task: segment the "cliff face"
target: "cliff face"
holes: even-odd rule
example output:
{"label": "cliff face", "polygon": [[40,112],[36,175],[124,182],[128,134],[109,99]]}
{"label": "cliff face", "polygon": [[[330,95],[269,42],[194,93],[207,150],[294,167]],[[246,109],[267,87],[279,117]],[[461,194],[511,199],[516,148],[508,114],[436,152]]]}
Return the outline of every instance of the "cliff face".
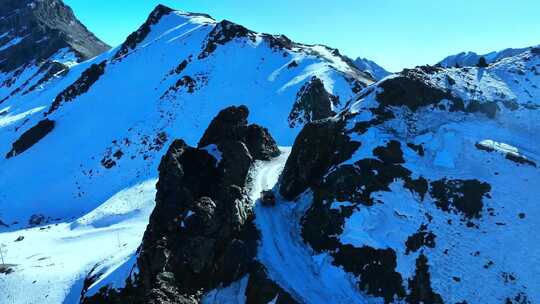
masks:
{"label": "cliff face", "polygon": [[0,6],[0,72],[8,72],[29,64],[38,65],[49,59],[54,55],[60,56],[71,56],[71,60],[75,62],[85,60],[96,56],[109,49],[107,45],[94,36],[86,27],[77,20],[72,10],[61,1],[55,0],[2,0]]}

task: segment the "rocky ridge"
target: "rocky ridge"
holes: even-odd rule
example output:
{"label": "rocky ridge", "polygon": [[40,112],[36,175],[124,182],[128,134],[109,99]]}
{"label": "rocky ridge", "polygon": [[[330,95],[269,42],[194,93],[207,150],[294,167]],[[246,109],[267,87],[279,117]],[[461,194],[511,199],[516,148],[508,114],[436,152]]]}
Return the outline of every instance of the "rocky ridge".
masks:
{"label": "rocky ridge", "polygon": [[[535,224],[523,222],[524,214],[521,209],[532,211],[533,191],[518,194],[510,189],[526,189],[539,178],[533,162],[540,154],[539,146],[530,142],[533,133],[516,131],[515,127],[524,123],[517,117],[538,117],[538,111],[530,97],[537,89],[538,77],[534,72],[539,60],[535,51],[529,51],[486,68],[446,69],[426,66],[408,70],[389,77],[359,94],[358,101],[332,119],[309,123],[298,136],[280,181],[280,193],[287,200],[301,202],[308,197],[310,206],[301,219],[302,238],[319,254],[327,253],[333,257],[333,264],[356,276],[359,290],[389,303],[481,303],[485,302],[532,303],[538,296],[533,274],[519,263],[508,263],[507,245],[493,249],[493,237],[503,244],[514,243],[512,233]],[[468,267],[490,277],[490,293],[480,296],[464,282],[474,282],[477,276],[466,269],[454,268],[451,276],[444,270],[449,262],[453,265],[467,263]],[[516,144],[530,154],[523,156],[516,146],[480,139],[492,137]],[[521,274],[519,287],[503,278],[505,273]],[[501,122],[505,123],[503,132],[493,132],[495,124],[501,128]],[[507,155],[516,155],[524,161],[514,161]],[[526,259],[532,259],[539,253],[535,250]],[[475,83],[474,75],[484,78]],[[528,247],[526,241],[519,246]],[[464,249],[470,257],[463,256]]]}
{"label": "rocky ridge", "polygon": [[151,216],[138,256],[138,273],[127,289],[117,290],[102,289],[99,294],[85,299],[82,303],[120,303],[129,299],[131,303],[198,303],[204,293],[221,286],[226,286],[249,275],[246,293],[248,303],[266,303],[279,296],[279,303],[294,303],[291,297],[265,275],[264,266],[255,260],[259,235],[254,223],[253,203],[247,194],[248,172],[255,160],[267,160],[280,154],[279,149],[267,130],[257,125],[247,125],[249,110],[244,106],[226,108],[215,117],[201,139],[197,148],[191,147],[181,140],[174,141],[163,158],[159,168],[160,176],[157,186],[156,207]]}

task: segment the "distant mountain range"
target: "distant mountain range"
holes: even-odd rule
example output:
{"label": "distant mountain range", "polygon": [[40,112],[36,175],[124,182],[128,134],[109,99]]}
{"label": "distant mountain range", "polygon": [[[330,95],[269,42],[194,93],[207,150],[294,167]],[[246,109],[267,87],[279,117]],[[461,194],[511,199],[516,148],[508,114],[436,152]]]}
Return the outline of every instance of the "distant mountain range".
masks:
{"label": "distant mountain range", "polygon": [[530,50],[535,47],[529,47],[525,48],[521,48],[515,49],[511,48],[505,49],[501,51],[495,51],[485,54],[478,54],[474,52],[464,52],[454,55],[449,56],[444,59],[437,64],[439,66],[448,68],[451,67],[459,67],[476,66],[479,62],[480,58],[485,58],[486,62],[489,64],[496,62],[509,57],[515,56]]}

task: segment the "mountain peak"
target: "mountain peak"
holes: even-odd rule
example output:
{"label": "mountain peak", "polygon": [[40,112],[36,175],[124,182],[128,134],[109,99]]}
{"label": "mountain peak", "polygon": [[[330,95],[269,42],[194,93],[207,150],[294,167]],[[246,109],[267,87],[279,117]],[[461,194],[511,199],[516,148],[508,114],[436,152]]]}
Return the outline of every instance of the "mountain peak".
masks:
{"label": "mountain peak", "polygon": [[158,4],[153,10],[150,14],[150,17],[160,17],[164,15],[168,14],[174,11],[175,10],[171,8],[162,4]]}
{"label": "mountain peak", "polygon": [[189,19],[194,18],[201,17],[213,21],[215,20],[212,17],[206,14],[191,13],[177,10],[171,8],[162,4],[158,4],[152,11],[149,15],[147,19],[136,31],[129,35],[116,53],[113,59],[120,59],[124,57],[136,48],[138,44],[139,44],[147,38],[151,31],[152,27],[160,22],[163,17],[172,14],[173,12],[178,16]]}
{"label": "mountain peak", "polygon": [[391,74],[391,73],[373,61],[370,60],[365,58],[358,57],[354,62],[357,68],[361,70],[370,74],[377,81]]}
{"label": "mountain peak", "polygon": [[76,17],[70,7],[66,5],[60,0],[2,0],[0,7],[0,71],[8,72],[29,64],[40,64],[65,48],[65,52],[71,52],[75,61],[82,61],[94,57],[110,48],[100,40],[85,27]]}

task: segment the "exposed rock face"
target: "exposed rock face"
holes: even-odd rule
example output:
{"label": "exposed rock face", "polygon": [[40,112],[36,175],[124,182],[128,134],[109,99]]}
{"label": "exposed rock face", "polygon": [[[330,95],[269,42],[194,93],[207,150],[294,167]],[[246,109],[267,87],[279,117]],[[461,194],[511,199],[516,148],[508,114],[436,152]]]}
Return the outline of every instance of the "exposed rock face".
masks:
{"label": "exposed rock face", "polygon": [[0,72],[8,72],[31,63],[40,64],[62,49],[73,52],[78,61],[91,58],[109,49],[107,45],[94,36],[88,29],[77,20],[71,9],[59,0],[45,0],[41,1],[23,0],[2,0],[0,7],[0,33],[8,33],[0,39]]}
{"label": "exposed rock face", "polygon": [[282,50],[286,49],[290,50],[295,44],[294,42],[290,40],[287,36],[283,35],[275,35],[263,34],[262,36],[264,40],[268,42],[273,50]]}
{"label": "exposed rock face", "polygon": [[354,152],[361,144],[351,141],[349,137],[345,133],[345,121],[342,119],[327,119],[325,120],[317,121],[307,124],[297,137],[281,178],[280,194],[284,197],[291,200],[312,186],[319,184],[324,174],[333,166],[338,164],[351,157]]}
{"label": "exposed rock face", "polygon": [[453,208],[463,213],[467,218],[480,218],[483,207],[483,197],[487,195],[491,188],[489,184],[475,180],[450,180],[442,179],[442,180],[431,182],[431,194],[436,200],[436,205],[447,212]]}
{"label": "exposed rock face", "polygon": [[[397,255],[391,248],[382,250],[366,246],[360,248],[341,243],[338,236],[344,232],[344,225],[347,219],[359,208],[369,207],[385,203],[374,198],[371,194],[382,191],[391,191],[389,186],[397,179],[405,180],[405,187],[422,198],[428,190],[428,182],[423,177],[413,178],[410,171],[400,165],[404,162],[400,143],[396,141],[389,141],[386,146],[375,147],[373,154],[381,159],[372,158],[362,159],[352,164],[339,165],[344,159],[334,163],[332,167],[328,165],[326,157],[322,160],[314,158],[319,166],[324,169],[325,174],[319,174],[319,182],[308,184],[313,194],[313,203],[302,219],[302,235],[305,241],[317,252],[328,251],[334,258],[334,264],[341,267],[357,276],[359,288],[368,294],[383,298],[386,303],[391,303],[394,298],[404,298],[407,293],[403,285],[403,278],[397,270]],[[296,143],[291,154],[292,159],[295,148],[302,147],[304,152],[317,149],[322,146],[332,146],[331,140],[329,144],[320,142],[316,145],[300,144]],[[329,156],[341,155],[347,159],[351,157],[353,150],[346,154],[342,154],[344,150],[338,148],[327,153]],[[300,173],[296,172],[294,176],[287,177],[287,180],[300,181],[305,177]],[[333,202],[348,202],[349,205],[338,208],[332,208]],[[284,177],[296,170],[289,170],[289,161],[285,169]],[[283,188],[285,178],[281,181]],[[360,147],[360,142],[355,144]]]}
{"label": "exposed rock face", "polygon": [[55,123],[54,121],[48,119],[44,119],[35,126],[31,128],[21,135],[19,139],[13,143],[11,151],[7,153],[6,158],[10,158],[18,155],[24,152],[40,141],[42,139],[54,129]]}
{"label": "exposed rock face", "polygon": [[[536,157],[539,145],[530,142],[533,126],[523,124],[515,117],[530,117],[538,108],[528,101],[539,85],[531,86],[537,74],[538,61],[529,51],[515,58],[515,66],[509,60],[484,68],[443,69],[439,67],[418,67],[387,78],[358,95],[358,100],[335,118],[307,123],[297,138],[280,180],[280,193],[284,199],[299,202],[297,208],[303,212],[300,222],[302,238],[316,253],[332,257],[332,263],[349,273],[355,278],[359,293],[378,298],[386,303],[482,303],[489,297],[491,302],[526,303],[531,295],[507,275],[495,272],[526,272],[519,263],[505,264],[514,253],[507,251],[506,246],[515,242],[511,229],[525,229],[527,216],[521,209],[535,208],[534,198],[515,190],[518,184],[531,192],[530,181],[537,181]],[[476,268],[480,275],[452,268],[449,275],[444,270],[450,259],[455,266],[464,261]],[[486,277],[490,278],[490,294],[484,293],[480,296],[469,286],[481,284]],[[496,80],[498,75],[516,76],[510,85]],[[508,96],[515,86],[523,86],[523,94]],[[482,81],[489,79],[498,85],[484,87]],[[512,121],[511,126],[498,127],[501,121]],[[493,136],[509,144],[483,139]],[[535,286],[535,282],[529,280],[526,284]]]}
{"label": "exposed rock face", "polygon": [[201,148],[214,144],[219,145],[225,141],[231,146],[230,142],[239,141],[243,143],[249,151],[252,157],[256,159],[268,160],[274,157],[279,156],[280,152],[276,143],[269,133],[267,129],[253,124],[248,126],[247,118],[249,114],[249,109],[243,105],[238,107],[230,107],[220,112],[216,118],[212,121],[202,137],[198,145]]}
{"label": "exposed rock face", "polygon": [[105,73],[106,61],[104,61],[99,64],[93,64],[86,70],[82,74],[75,82],[60,93],[55,99],[47,113],[50,114],[57,110],[63,102],[68,102],[85,93],[91,88],[94,83],[98,81],[101,76]]}
{"label": "exposed rock face", "polygon": [[406,70],[396,77],[386,80],[379,85],[384,90],[377,95],[377,100],[382,104],[388,106],[406,106],[414,111],[421,107],[437,103],[444,99],[452,100],[456,99],[452,95],[434,86],[429,85],[429,83],[424,80],[424,71],[419,69],[417,70]]}
{"label": "exposed rock face", "polygon": [[[139,276],[136,283],[143,292],[139,291],[134,303],[198,303],[202,293],[241,279],[247,274],[254,273],[249,282],[248,297],[251,303],[261,303],[268,298],[273,299],[280,293],[284,299],[281,303],[293,303],[284,301],[291,298],[265,276],[265,271],[255,260],[259,233],[253,222],[252,203],[245,188],[249,169],[255,160],[262,160],[280,153],[273,139],[263,128],[255,125],[248,126],[247,119],[249,111],[245,106],[227,108],[220,112],[210,125],[197,148],[191,147],[181,140],[174,141],[159,165],[159,181],[157,185],[156,205],[145,233],[138,260]],[[133,292],[128,293],[124,291],[114,292],[104,289],[100,294],[89,299],[87,303],[100,299],[105,303],[110,303],[114,297],[133,297]],[[219,150],[219,158],[207,148],[213,145]]]}
{"label": "exposed rock face", "polygon": [[15,266],[13,265],[9,265],[3,264],[1,265],[0,266],[0,274],[4,275],[8,275],[14,272],[13,268],[11,268]]}
{"label": "exposed rock face", "polygon": [[297,94],[296,100],[294,104],[288,119],[290,127],[294,127],[298,125],[303,125],[309,122],[326,118],[336,114],[332,111],[333,105],[339,104],[339,99],[326,91],[323,82],[318,78],[314,76],[309,83],[305,84]]}
{"label": "exposed rock face", "polygon": [[402,297],[405,293],[402,283],[402,277],[395,269],[397,265],[395,252],[391,249],[379,250],[368,247],[356,248],[350,245],[344,245],[334,256],[336,265],[343,266],[346,271],[351,272],[360,277],[359,287],[366,292],[373,295],[383,297],[386,303],[391,303],[395,297]]}
{"label": "exposed rock face", "polygon": [[158,5],[152,12],[144,24],[136,31],[129,35],[116,54],[115,53],[114,59],[119,59],[125,56],[131,51],[136,48],[137,45],[145,39],[150,32],[151,26],[158,23],[162,17],[174,11],[172,9],[163,5]]}
{"label": "exposed rock face", "polygon": [[[442,110],[447,110],[451,112],[459,111],[469,113],[481,113],[493,119],[500,110],[497,100],[468,100],[466,103],[463,99],[452,93],[451,87],[455,85],[455,81],[450,75],[445,75],[447,88],[434,84],[434,79],[439,82],[442,76],[433,76],[445,72],[442,68],[434,66],[422,66],[414,69],[406,69],[395,77],[390,78],[380,83],[379,86],[382,90],[375,96],[381,107],[396,106],[405,106],[413,112],[423,107],[432,106],[437,107]],[[505,100],[500,102],[507,107],[515,110],[519,106],[514,102]],[[469,91],[474,92],[474,89],[468,88]],[[504,93],[497,93],[502,97]],[[449,104],[442,104],[445,100]]]}
{"label": "exposed rock face", "polygon": [[255,263],[251,272],[250,271],[250,276],[246,290],[246,304],[266,303],[287,304],[299,303],[292,298],[292,297],[273,281],[269,279],[264,266],[258,263]]}
{"label": "exposed rock face", "polygon": [[205,45],[202,51],[198,56],[199,59],[203,59],[209,56],[216,50],[219,45],[223,45],[237,38],[249,38],[253,40],[255,36],[253,32],[242,26],[224,19],[223,21],[219,22],[209,34]]}
{"label": "exposed rock face", "polygon": [[[243,188],[244,184],[230,184],[223,165],[216,166],[218,161],[205,151],[187,146],[183,141],[174,141],[160,165],[160,178],[157,188],[156,205],[144,238],[139,260],[141,278],[144,288],[148,290],[161,290],[158,278],[162,273],[169,273],[179,291],[183,294],[194,295],[201,289],[206,290],[215,287],[220,283],[230,283],[241,278],[247,271],[251,258],[255,255],[257,234],[253,226],[246,224],[252,215],[249,206],[251,202]],[[224,161],[234,156],[223,150]],[[238,176],[234,182],[242,182]]]}
{"label": "exposed rock face", "polygon": [[408,303],[427,303],[440,304],[444,303],[440,295],[433,291],[431,285],[431,281],[427,257],[425,255],[421,254],[416,261],[416,272],[414,277],[409,280],[409,288],[411,289],[411,293],[407,297]]}

